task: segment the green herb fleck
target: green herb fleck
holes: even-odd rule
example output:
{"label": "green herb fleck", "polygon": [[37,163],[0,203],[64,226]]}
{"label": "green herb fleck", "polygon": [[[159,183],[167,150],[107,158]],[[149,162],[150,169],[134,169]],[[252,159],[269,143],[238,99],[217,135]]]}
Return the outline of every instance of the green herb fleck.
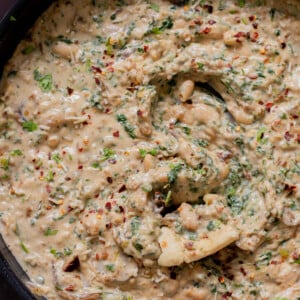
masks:
{"label": "green herb fleck", "polygon": [[103,150],[103,154],[101,158],[101,160],[102,162],[108,160],[110,158],[111,158],[115,155],[115,151],[113,149],[109,148],[104,148]]}
{"label": "green herb fleck", "polygon": [[23,251],[28,254],[29,252],[29,250],[26,246],[22,241],[20,241],[20,245]]}
{"label": "green herb fleck", "polygon": [[108,271],[113,272],[115,271],[115,265],[113,264],[109,264],[105,265],[105,267]]}
{"label": "green herb fleck", "polygon": [[264,135],[266,131],[266,129],[267,128],[263,127],[259,129],[257,133],[256,139],[258,143],[262,144],[266,144],[268,140],[267,138],[264,138]]}
{"label": "green herb fleck", "polygon": [[150,3],[150,8],[156,12],[159,12],[160,8],[158,7],[160,6],[154,3]]}
{"label": "green herb fleck", "polygon": [[65,247],[64,250],[64,255],[67,256],[71,255],[72,254],[72,250],[68,247]]}
{"label": "green herb fleck", "polygon": [[2,157],[1,159],[0,157],[0,166],[2,169],[7,171],[9,168],[9,159],[7,158]]}
{"label": "green herb fleck", "polygon": [[34,79],[38,82],[40,87],[43,92],[47,92],[51,91],[53,83],[52,80],[52,75],[50,74],[43,75],[37,70],[39,69],[35,69],[34,72]]}
{"label": "green herb fleck", "polygon": [[275,17],[276,9],[275,8],[271,8],[269,12],[271,20],[273,21]]}
{"label": "green herb fleck", "polygon": [[47,236],[53,236],[57,234],[58,232],[58,230],[54,229],[52,229],[49,227],[45,230],[44,235]]}
{"label": "green herb fleck", "polygon": [[131,138],[134,139],[136,138],[136,135],[134,131],[134,127],[128,122],[126,116],[123,114],[118,114],[117,116],[117,120],[121,125],[122,123],[122,125],[124,129]]}
{"label": "green herb fleck", "polygon": [[140,222],[139,217],[134,217],[131,221],[130,225],[131,229],[132,235],[135,235],[138,231],[140,226]]}
{"label": "green herb fleck", "polygon": [[38,125],[31,120],[27,121],[26,121],[22,123],[22,125],[23,129],[29,132],[33,132],[38,129]]}
{"label": "green herb fleck", "polygon": [[135,244],[134,242],[134,246],[137,251],[141,252],[143,249],[144,248],[143,245],[139,244],[141,243],[136,242]]}
{"label": "green herb fleck", "polygon": [[204,64],[199,62],[197,62],[197,65],[199,69],[203,71],[204,69]]}
{"label": "green herb fleck", "polygon": [[28,46],[21,51],[23,53],[21,54],[27,55],[31,53],[36,49],[33,45],[30,45]]}
{"label": "green herb fleck", "polygon": [[21,150],[17,149],[10,152],[11,157],[12,156],[22,156],[23,154],[23,152]]}
{"label": "green herb fleck", "polygon": [[140,156],[143,158],[145,158],[146,154],[149,154],[153,156],[156,156],[158,153],[157,149],[153,148],[154,149],[147,150],[143,149],[139,149]]}
{"label": "green herb fleck", "polygon": [[177,164],[175,165],[171,165],[170,167],[171,169],[167,176],[168,178],[169,185],[170,184],[176,183],[175,182],[178,176],[178,173],[182,170],[182,166],[181,164]]}
{"label": "green herb fleck", "polygon": [[206,227],[208,231],[213,231],[220,228],[221,224],[222,224],[221,221],[217,220],[210,220]]}
{"label": "green herb fleck", "polygon": [[47,174],[45,178],[48,182],[52,182],[54,179],[54,173],[51,169]]}
{"label": "green herb fleck", "polygon": [[59,154],[60,153],[54,153],[53,155],[52,153],[51,159],[54,160],[58,165],[61,161],[61,158]]}

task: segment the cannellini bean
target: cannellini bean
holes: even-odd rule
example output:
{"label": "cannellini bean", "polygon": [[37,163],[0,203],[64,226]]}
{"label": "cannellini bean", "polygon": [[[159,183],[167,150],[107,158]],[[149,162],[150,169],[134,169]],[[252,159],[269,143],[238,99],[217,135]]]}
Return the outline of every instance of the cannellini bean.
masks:
{"label": "cannellini bean", "polygon": [[148,154],[147,154],[144,159],[143,163],[145,172],[146,172],[153,168],[154,166],[154,159],[152,155]]}
{"label": "cannellini bean", "polygon": [[162,227],[164,228],[161,228],[161,234],[159,238],[158,237],[158,241],[162,250],[162,254],[160,256],[158,260],[158,264],[161,266],[168,267],[182,264],[184,261],[184,249],[179,237],[170,229],[166,227]]}
{"label": "cannellini bean", "polygon": [[59,142],[59,136],[55,135],[52,135],[48,137],[48,142],[47,140],[49,147],[54,148],[56,148]]}
{"label": "cannellini bean", "polygon": [[58,43],[52,47],[52,51],[56,54],[63,58],[68,59],[75,59],[79,50],[79,48],[77,45],[73,44],[68,44],[60,42]]}
{"label": "cannellini bean", "polygon": [[184,102],[186,101],[192,96],[194,89],[195,86],[194,81],[190,80],[184,80],[179,87],[179,96],[181,101]]}
{"label": "cannellini bean", "polygon": [[191,205],[186,203],[182,203],[180,207],[178,208],[179,214],[180,215],[183,227],[187,229],[187,230],[194,231],[199,227],[199,222],[197,214],[196,214]]}
{"label": "cannellini bean", "polygon": [[222,249],[226,247],[235,241],[239,238],[239,233],[235,229],[228,225],[222,225],[218,230],[212,231],[207,234],[207,238],[203,238],[196,241],[194,245],[195,250],[190,251],[186,251],[185,253],[184,262],[189,263],[198,260],[213,254]]}

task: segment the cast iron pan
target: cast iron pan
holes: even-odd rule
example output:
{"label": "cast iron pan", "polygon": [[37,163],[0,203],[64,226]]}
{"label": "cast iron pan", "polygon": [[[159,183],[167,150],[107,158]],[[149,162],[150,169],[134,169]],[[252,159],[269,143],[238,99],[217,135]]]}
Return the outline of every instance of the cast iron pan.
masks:
{"label": "cast iron pan", "polygon": [[[12,55],[16,46],[21,39],[25,37],[27,31],[34,23],[37,18],[50,4],[54,0],[0,0],[0,6],[3,14],[5,9],[6,10],[2,20],[0,16],[0,78],[2,73],[3,67],[7,61]],[[12,300],[41,300],[45,298],[33,296],[24,284],[28,279],[28,277],[9,250],[6,246],[1,234],[0,237],[0,272],[2,276],[8,283],[18,296],[19,297]],[[0,296],[0,300],[7,300],[7,296],[2,294]]]}

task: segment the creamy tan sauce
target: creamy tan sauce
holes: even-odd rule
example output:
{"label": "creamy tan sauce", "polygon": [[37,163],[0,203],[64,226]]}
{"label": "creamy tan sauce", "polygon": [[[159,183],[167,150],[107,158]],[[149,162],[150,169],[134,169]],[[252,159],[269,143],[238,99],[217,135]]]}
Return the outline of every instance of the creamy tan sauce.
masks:
{"label": "creamy tan sauce", "polygon": [[32,291],[49,299],[148,299],[278,299],[300,299],[300,125],[300,71],[299,60],[300,44],[299,19],[278,9],[279,3],[267,1],[185,1],[126,1],[73,0],[54,3],[38,21],[7,65],[1,82],[0,153],[0,214],[1,232],[7,244],[29,276]]}

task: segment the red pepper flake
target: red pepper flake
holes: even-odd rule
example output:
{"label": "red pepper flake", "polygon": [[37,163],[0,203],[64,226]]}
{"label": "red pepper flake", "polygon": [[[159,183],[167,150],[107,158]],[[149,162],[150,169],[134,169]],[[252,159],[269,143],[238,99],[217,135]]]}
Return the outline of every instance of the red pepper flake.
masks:
{"label": "red pepper flake", "polygon": [[284,138],[288,141],[290,141],[294,136],[294,135],[287,131],[286,133],[285,131]]}
{"label": "red pepper flake", "polygon": [[100,85],[100,81],[96,76],[95,78],[95,83],[98,85]]}
{"label": "red pepper flake", "polygon": [[72,88],[68,87],[67,86],[67,91],[69,96],[71,96],[73,94],[74,90]]}
{"label": "red pepper flake", "polygon": [[207,34],[211,31],[211,28],[209,27],[205,27],[202,31],[202,33]]}
{"label": "red pepper flake", "polygon": [[119,138],[120,134],[119,136],[119,131],[115,131],[114,133],[113,131],[113,136],[117,138]]}
{"label": "red pepper flake", "polygon": [[234,37],[240,38],[241,37],[246,37],[246,33],[244,32],[239,32],[235,34]]}
{"label": "red pepper flake", "polygon": [[86,125],[90,124],[86,121],[85,121],[81,124]]}
{"label": "red pepper flake", "polygon": [[125,189],[127,189],[125,184],[124,184],[119,188],[118,192],[121,193],[125,191],[127,190]]}
{"label": "red pepper flake", "polygon": [[296,192],[297,188],[298,187],[294,185],[290,185],[286,183],[285,184],[284,190],[293,193],[291,192]]}
{"label": "red pepper flake", "polygon": [[198,19],[194,19],[193,22],[197,25],[202,25],[203,21],[202,23],[201,19],[197,18]]}
{"label": "red pepper flake", "polygon": [[107,177],[106,179],[109,184],[112,184],[113,182],[113,181],[112,177]]}
{"label": "red pepper flake", "polygon": [[67,181],[70,181],[71,179],[71,177],[65,177],[66,182]]}
{"label": "red pepper flake", "polygon": [[84,149],[83,148],[79,148],[78,150],[79,152],[83,152]]}
{"label": "red pepper flake", "polygon": [[209,5],[204,5],[204,8],[209,12],[207,13],[211,13],[209,14],[213,13],[213,6]]}
{"label": "red pepper flake", "polygon": [[106,229],[111,229],[112,227],[112,223],[107,223],[106,225]]}
{"label": "red pepper flake", "polygon": [[106,202],[105,204],[105,208],[110,211],[112,207],[112,206],[111,202]]}
{"label": "red pepper flake", "polygon": [[248,17],[250,18],[249,19],[251,22],[255,20],[257,18],[253,15],[252,15]]}
{"label": "red pepper flake", "polygon": [[108,113],[107,114],[110,112],[110,108],[106,108],[104,111],[104,113]]}
{"label": "red pepper flake", "polygon": [[296,137],[298,144],[300,141],[300,134],[297,134],[297,139]]}
{"label": "red pepper flake", "polygon": [[100,255],[97,253],[96,252],[95,258],[98,262],[100,259]]}
{"label": "red pepper flake", "polygon": [[243,267],[240,267],[241,274],[242,273],[245,277],[247,274],[247,273]]}
{"label": "red pepper flake", "polygon": [[66,291],[73,292],[75,289],[73,285],[69,285],[69,286],[65,288]]}
{"label": "red pepper flake", "polygon": [[144,45],[143,48],[144,52],[147,52],[149,48],[149,46],[148,45]]}
{"label": "red pepper flake", "polygon": [[137,115],[138,117],[142,117],[143,115],[143,114],[142,110],[138,109],[137,111]]}
{"label": "red pepper flake", "polygon": [[258,27],[258,23],[253,23],[252,25],[254,29],[257,29]]}
{"label": "red pepper flake", "polygon": [[209,25],[213,25],[217,22],[213,20],[209,20],[208,23]]}
{"label": "red pepper flake", "polygon": [[218,281],[221,283],[224,283],[225,282],[225,278],[223,276],[219,276],[221,277],[218,277]]}
{"label": "red pepper flake", "polygon": [[286,47],[286,43],[282,42],[280,45],[282,49],[285,49]]}
{"label": "red pepper flake", "polygon": [[119,206],[119,209],[121,213],[124,213],[125,211],[123,207],[124,206]]}
{"label": "red pepper flake", "polygon": [[82,170],[83,169],[83,165],[79,165],[78,168],[78,170]]}
{"label": "red pepper flake", "polygon": [[229,296],[230,298],[232,296],[232,292],[228,292],[230,291],[226,292],[226,293],[222,295],[222,299],[225,300],[227,300]]}
{"label": "red pepper flake", "polygon": [[256,42],[259,36],[259,33],[257,32],[253,32],[251,37],[251,41],[254,42]]}
{"label": "red pepper flake", "polygon": [[268,102],[267,104],[266,102],[266,111],[269,112],[270,112],[273,105],[273,103],[272,102]]}
{"label": "red pepper flake", "polygon": [[95,73],[100,73],[101,75],[102,71],[100,68],[95,66],[91,66],[92,71]]}

